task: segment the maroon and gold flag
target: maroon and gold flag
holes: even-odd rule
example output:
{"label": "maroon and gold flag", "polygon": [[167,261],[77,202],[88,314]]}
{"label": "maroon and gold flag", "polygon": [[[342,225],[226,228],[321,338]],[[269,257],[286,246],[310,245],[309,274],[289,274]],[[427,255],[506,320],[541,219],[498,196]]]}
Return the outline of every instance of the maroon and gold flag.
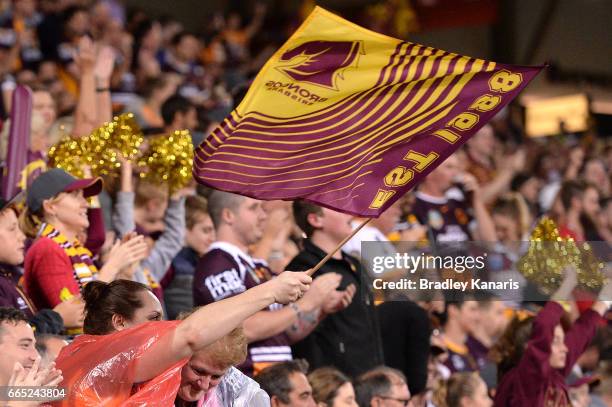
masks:
{"label": "maroon and gold flag", "polygon": [[317,7],[295,33],[271,58],[257,76],[241,104],[205,140],[195,151],[194,176],[198,182],[218,189],[266,200],[277,199],[289,200],[303,198],[322,206],[359,216],[376,217],[442,162],[516,96],[542,68],[506,65],[459,55],[395,39],[365,29]]}

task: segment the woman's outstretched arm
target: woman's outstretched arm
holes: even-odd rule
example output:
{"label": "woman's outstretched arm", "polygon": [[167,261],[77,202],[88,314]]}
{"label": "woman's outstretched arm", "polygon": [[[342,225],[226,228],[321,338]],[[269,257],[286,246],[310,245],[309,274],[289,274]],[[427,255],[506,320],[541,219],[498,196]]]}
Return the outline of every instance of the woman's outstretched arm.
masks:
{"label": "woman's outstretched arm", "polygon": [[287,303],[297,300],[308,289],[312,279],[305,272],[284,272],[276,278],[258,286],[254,287],[239,295],[207,305],[198,310],[191,315],[149,349],[136,366],[136,383],[147,381],[158,375],[176,363],[190,356],[197,351],[219,339],[241,324],[245,319],[273,303]]}

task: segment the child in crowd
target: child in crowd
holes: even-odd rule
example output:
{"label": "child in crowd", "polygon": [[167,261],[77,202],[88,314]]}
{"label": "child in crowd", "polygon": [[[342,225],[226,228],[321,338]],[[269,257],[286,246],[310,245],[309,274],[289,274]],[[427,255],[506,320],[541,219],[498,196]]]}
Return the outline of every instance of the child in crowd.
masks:
{"label": "child in crowd", "polygon": [[136,268],[128,271],[122,277],[143,283],[152,289],[161,302],[163,296],[160,282],[168,269],[172,260],[180,250],[184,242],[185,230],[185,199],[180,191],[173,195],[169,201],[162,199],[166,196],[161,192],[154,197],[146,193],[153,191],[163,191],[162,185],[154,188],[150,184],[141,181],[134,193],[133,184],[132,164],[129,160],[121,159],[121,188],[117,195],[113,220],[114,227],[119,235],[124,238],[131,236],[137,228],[149,233],[163,219],[163,230],[155,242],[149,235],[147,254]]}
{"label": "child in crowd", "polygon": [[183,247],[172,261],[171,266],[161,282],[164,292],[164,299],[169,319],[175,319],[180,313],[190,311],[193,307],[193,278],[198,261],[206,252],[215,239],[215,229],[207,209],[207,202],[205,198],[195,195],[187,198],[185,202],[185,242]]}

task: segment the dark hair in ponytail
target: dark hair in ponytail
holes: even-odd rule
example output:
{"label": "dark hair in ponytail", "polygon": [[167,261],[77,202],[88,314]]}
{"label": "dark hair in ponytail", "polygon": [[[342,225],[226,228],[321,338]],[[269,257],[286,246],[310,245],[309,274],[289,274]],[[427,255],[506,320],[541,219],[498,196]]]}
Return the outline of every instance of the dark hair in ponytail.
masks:
{"label": "dark hair in ponytail", "polygon": [[88,334],[101,335],[108,334],[114,331],[112,320],[113,315],[117,314],[128,320],[132,319],[136,310],[142,307],[143,304],[138,294],[144,291],[151,291],[146,285],[129,280],[116,280],[109,283],[98,281],[93,281],[87,284],[83,290],[83,298],[85,302],[85,308],[84,333]]}

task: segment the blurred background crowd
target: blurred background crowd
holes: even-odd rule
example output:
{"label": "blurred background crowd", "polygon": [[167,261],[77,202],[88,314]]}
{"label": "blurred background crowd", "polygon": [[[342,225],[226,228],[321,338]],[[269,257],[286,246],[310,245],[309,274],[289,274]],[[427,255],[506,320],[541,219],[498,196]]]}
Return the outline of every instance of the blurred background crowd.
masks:
{"label": "blurred background crowd", "polygon": [[[131,112],[146,137],[188,129],[195,147],[238,105],[258,71],[314,6],[309,2],[231,2],[212,9],[195,29],[170,12],[159,14],[160,5],[116,0],[0,0],[0,153],[5,160],[12,110],[12,93],[18,84],[33,89],[29,168],[44,177],[29,186],[25,206],[3,201],[0,227],[0,306],[0,384],[8,383],[15,361],[30,366],[38,351],[48,366],[72,337],[84,332],[102,334],[139,322],[182,318],[193,309],[240,293],[285,271],[309,270],[358,225],[360,220],[303,202],[257,201],[191,184],[178,190],[163,182],[140,181],[133,161],[120,156],[120,170],[104,178],[104,187],[94,180],[80,184],[68,174],[46,170],[48,149],[65,135],[85,136],[117,114]],[[606,291],[579,302],[571,301],[576,282],[572,270],[566,270],[561,287],[546,300],[527,303],[495,291],[415,300],[385,301],[371,293],[371,278],[361,263],[361,241],[379,241],[391,255],[397,241],[436,244],[465,241],[493,241],[503,258],[496,271],[515,273],[522,246],[544,216],[553,221],[560,239],[612,243],[612,141],[605,88],[612,76],[566,66],[561,57],[542,78],[427,177],[425,181],[358,234],[316,274],[310,290],[292,306],[274,307],[246,319],[242,333],[222,338],[225,343],[186,364],[176,406],[196,402],[234,372],[232,365],[254,378],[276,406],[469,406],[509,405],[612,406],[612,362],[610,328],[601,303],[612,298]],[[537,29],[522,58],[505,49],[503,13],[525,11],[504,1],[477,1],[480,11],[459,11],[450,2],[390,0],[355,4],[333,3],[329,7],[369,28],[395,36],[460,53],[452,39],[446,47],[440,29],[492,25],[491,55],[509,63],[534,63],[534,57],[547,58],[546,37],[575,5],[570,0],[542,2]],[[6,331],[25,320],[35,327],[36,345],[11,344]],[[83,313],[107,315],[111,325],[84,317]],[[601,49],[597,38],[583,38],[583,46]],[[154,293],[157,303],[150,304],[139,296],[143,291]],[[583,8],[612,10],[594,0]],[[105,286],[84,290],[91,280],[103,281]],[[76,243],[67,250],[58,235]],[[123,286],[125,279],[142,285]],[[538,383],[531,388],[520,381]],[[57,199],[69,194],[71,201]]]}

